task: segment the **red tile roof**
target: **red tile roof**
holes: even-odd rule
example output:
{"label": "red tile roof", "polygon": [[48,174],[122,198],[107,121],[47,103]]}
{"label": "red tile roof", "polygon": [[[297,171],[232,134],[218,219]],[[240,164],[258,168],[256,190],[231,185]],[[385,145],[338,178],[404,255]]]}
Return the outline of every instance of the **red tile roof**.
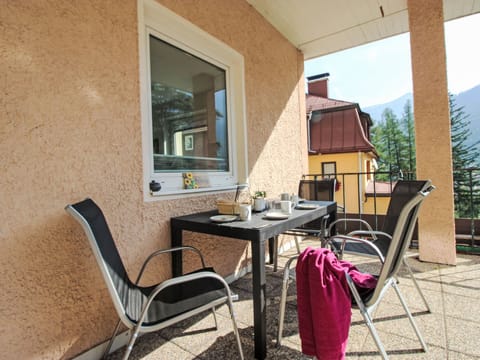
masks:
{"label": "red tile roof", "polygon": [[306,103],[307,113],[312,115],[309,122],[310,130],[310,153],[333,154],[331,153],[362,152],[371,152],[376,156],[375,148],[369,139],[370,135],[369,128],[372,123],[368,114],[361,111],[358,105],[359,104],[307,94]]}
{"label": "red tile roof", "polygon": [[354,105],[354,103],[333,99],[320,97],[318,96],[307,94],[306,102],[307,112],[308,113],[319,110],[322,110]]}

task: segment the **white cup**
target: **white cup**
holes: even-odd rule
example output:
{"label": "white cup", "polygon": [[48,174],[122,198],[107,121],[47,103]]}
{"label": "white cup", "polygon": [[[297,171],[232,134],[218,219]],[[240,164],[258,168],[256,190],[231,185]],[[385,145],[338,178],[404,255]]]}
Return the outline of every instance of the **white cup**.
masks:
{"label": "white cup", "polygon": [[281,200],[276,199],[274,200],[272,200],[271,208],[269,209],[274,210],[281,210],[280,201]]}
{"label": "white cup", "polygon": [[292,213],[292,202],[288,200],[281,200],[280,203],[280,208],[283,213],[290,214]]}
{"label": "white cup", "polygon": [[290,200],[290,194],[288,193],[282,193],[280,196],[280,200]]}
{"label": "white cup", "polygon": [[239,214],[240,220],[245,221],[249,221],[251,220],[251,216],[252,210],[251,205],[243,204],[241,204],[239,208]]}
{"label": "white cup", "polygon": [[297,206],[299,202],[299,196],[294,194],[292,194],[291,199],[291,200],[293,204],[293,206]]}

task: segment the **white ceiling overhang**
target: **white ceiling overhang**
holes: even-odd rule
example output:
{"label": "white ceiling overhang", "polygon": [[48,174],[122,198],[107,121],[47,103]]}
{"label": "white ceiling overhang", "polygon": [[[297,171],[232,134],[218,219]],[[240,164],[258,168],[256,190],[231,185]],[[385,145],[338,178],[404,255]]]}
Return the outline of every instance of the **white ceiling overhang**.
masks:
{"label": "white ceiling overhang", "polygon": [[[255,9],[296,47],[302,51],[306,60],[379,40],[403,33],[408,32],[408,13],[406,0],[247,0]],[[480,12],[480,0],[443,0],[445,21],[451,20]]]}

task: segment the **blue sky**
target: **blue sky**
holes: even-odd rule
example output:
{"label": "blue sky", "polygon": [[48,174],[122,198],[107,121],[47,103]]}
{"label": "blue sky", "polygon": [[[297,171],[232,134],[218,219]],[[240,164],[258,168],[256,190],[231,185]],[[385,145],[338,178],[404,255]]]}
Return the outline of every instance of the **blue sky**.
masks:
{"label": "blue sky", "polygon": [[[362,108],[388,102],[412,91],[411,65],[410,56],[409,34],[407,33],[315,59],[307,61],[305,65],[305,75],[309,76],[330,72],[329,83],[329,97],[337,99],[359,103]],[[457,94],[480,84],[480,43],[478,39],[480,32],[480,14],[476,14],[445,23],[448,87],[450,92]]]}

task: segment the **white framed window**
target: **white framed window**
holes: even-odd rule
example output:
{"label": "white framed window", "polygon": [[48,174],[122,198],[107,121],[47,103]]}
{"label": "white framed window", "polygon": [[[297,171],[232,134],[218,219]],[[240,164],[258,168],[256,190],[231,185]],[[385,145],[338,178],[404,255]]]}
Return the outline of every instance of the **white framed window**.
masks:
{"label": "white framed window", "polygon": [[[152,0],[138,0],[140,73],[144,178],[144,191],[146,200],[159,196],[169,197],[213,191],[225,191],[247,182],[246,127],[246,116],[244,94],[244,57],[228,46],[164,7]],[[161,190],[151,193],[149,183],[153,180],[161,184]]]}

